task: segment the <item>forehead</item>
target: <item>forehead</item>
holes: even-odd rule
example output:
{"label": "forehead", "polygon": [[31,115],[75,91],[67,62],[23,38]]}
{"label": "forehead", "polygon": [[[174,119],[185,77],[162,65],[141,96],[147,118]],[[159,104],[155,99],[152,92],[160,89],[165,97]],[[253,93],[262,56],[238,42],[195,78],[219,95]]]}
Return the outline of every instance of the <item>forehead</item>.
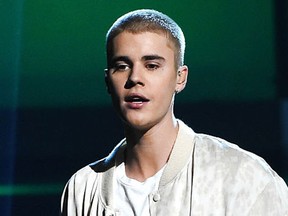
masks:
{"label": "forehead", "polygon": [[174,57],[175,47],[174,43],[170,40],[168,36],[161,32],[149,32],[133,33],[124,31],[115,37],[112,42],[112,56],[110,57],[121,55],[127,55],[131,54],[135,55],[146,54],[169,55],[168,56],[172,54]]}

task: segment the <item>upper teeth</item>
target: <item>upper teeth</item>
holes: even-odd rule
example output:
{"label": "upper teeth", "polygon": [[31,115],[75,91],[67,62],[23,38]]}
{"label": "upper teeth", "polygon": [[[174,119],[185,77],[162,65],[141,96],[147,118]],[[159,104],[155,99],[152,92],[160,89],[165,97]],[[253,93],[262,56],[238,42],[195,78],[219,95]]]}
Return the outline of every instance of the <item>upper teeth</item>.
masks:
{"label": "upper teeth", "polygon": [[137,102],[142,101],[142,99],[138,97],[136,97],[132,99],[132,101],[136,101]]}

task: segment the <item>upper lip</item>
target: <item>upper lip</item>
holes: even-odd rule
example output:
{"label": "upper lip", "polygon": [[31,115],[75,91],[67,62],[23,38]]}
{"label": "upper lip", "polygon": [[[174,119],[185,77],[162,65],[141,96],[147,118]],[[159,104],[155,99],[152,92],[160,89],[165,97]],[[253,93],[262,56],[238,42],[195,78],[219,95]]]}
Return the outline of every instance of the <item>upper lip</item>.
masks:
{"label": "upper lip", "polygon": [[144,102],[148,102],[149,100],[148,98],[141,94],[137,93],[130,93],[132,94],[127,94],[129,95],[125,96],[124,100],[127,102],[140,101]]}

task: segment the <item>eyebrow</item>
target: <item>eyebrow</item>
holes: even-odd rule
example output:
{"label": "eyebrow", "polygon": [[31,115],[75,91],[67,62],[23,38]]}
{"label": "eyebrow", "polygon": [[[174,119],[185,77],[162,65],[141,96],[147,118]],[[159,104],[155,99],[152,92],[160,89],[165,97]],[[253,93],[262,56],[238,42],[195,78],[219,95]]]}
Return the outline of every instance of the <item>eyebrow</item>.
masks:
{"label": "eyebrow", "polygon": [[130,58],[127,56],[116,56],[112,58],[111,62],[114,63],[118,61],[131,62]]}
{"label": "eyebrow", "polygon": [[165,61],[165,58],[161,56],[157,55],[145,55],[147,56],[143,56],[141,59],[145,61],[146,61],[149,60],[147,61],[152,60],[158,60]]}

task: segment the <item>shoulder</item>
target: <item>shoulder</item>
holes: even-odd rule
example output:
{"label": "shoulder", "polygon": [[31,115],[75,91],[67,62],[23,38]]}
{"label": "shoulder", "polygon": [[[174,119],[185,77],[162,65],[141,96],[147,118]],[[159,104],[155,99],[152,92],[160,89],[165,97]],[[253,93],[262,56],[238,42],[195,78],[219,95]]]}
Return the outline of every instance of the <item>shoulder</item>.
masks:
{"label": "shoulder", "polygon": [[273,205],[282,209],[288,204],[288,190],[287,186],[283,180],[269,165],[264,159],[257,155],[248,151],[244,150],[238,146],[220,138],[202,134],[195,134],[195,141],[194,164],[195,169],[194,172],[197,179],[205,179],[215,186],[216,188],[222,188],[227,197],[234,197],[238,204],[238,207],[246,209],[250,206],[250,208],[257,211],[262,208],[268,210],[274,209],[275,207],[267,205],[270,199],[274,198]]}
{"label": "shoulder", "polygon": [[[95,188],[98,184],[101,173],[94,170],[91,165],[87,165],[79,170],[71,176],[71,177],[67,183],[63,193],[64,196],[64,192],[68,197],[75,196],[80,197],[86,193],[86,191],[92,191],[92,188]],[[98,161],[97,163],[94,164],[98,164]]]}
{"label": "shoulder", "polygon": [[275,173],[268,164],[263,158],[253,153],[248,151],[241,148],[237,145],[229,142],[223,139],[209,135],[203,134],[196,134],[195,139],[195,154],[201,155],[201,158],[204,160],[203,163],[213,163],[217,162],[225,164],[230,167],[235,169],[239,169],[241,168],[253,171],[252,170],[256,169],[260,172],[263,172],[273,176]]}
{"label": "shoulder", "polygon": [[[210,172],[216,171],[223,174],[227,173],[231,174],[237,172],[245,172],[261,176],[273,177],[273,176],[277,175],[271,168],[265,160],[259,156],[251,152],[245,150],[241,148],[237,145],[227,141],[221,138],[205,134],[196,133],[188,126],[187,126],[180,121],[181,128],[179,139],[185,140],[182,143],[193,143],[194,147],[193,153],[194,167],[203,170],[207,170]],[[187,146],[185,144],[185,149]]]}
{"label": "shoulder", "polygon": [[95,201],[95,197],[100,198],[100,191],[104,191],[104,194],[109,194],[111,186],[111,181],[114,168],[118,160],[118,156],[121,159],[122,151],[125,147],[125,142],[124,140],[120,142],[108,156],[104,158],[86,166],[76,172],[70,179],[67,183],[62,194],[61,201],[61,215],[67,215],[71,212],[83,215],[83,212],[88,212],[92,202]]}
{"label": "shoulder", "polygon": [[[78,183],[79,184],[81,185],[84,182],[86,182],[92,179],[95,180],[98,178],[98,173],[91,167],[94,167],[90,165],[86,165],[86,166],[82,168],[72,175],[72,176],[69,181],[70,183],[72,180],[74,185]],[[97,163],[94,164],[98,164],[98,161]]]}
{"label": "shoulder", "polygon": [[72,176],[67,183],[63,191],[61,199],[61,209],[62,215],[68,215],[67,211],[68,212],[74,212],[72,213],[78,212],[79,214],[83,211],[87,211],[87,209],[90,205],[95,196],[99,198],[101,188],[102,176],[110,170],[107,166],[106,158],[103,159],[98,161],[92,164],[86,166],[79,170],[74,174]]}
{"label": "shoulder", "polygon": [[125,147],[125,140],[122,140],[112,151],[108,156],[102,159],[88,165],[82,168],[72,175],[65,188],[65,190],[72,190],[77,192],[81,192],[82,190],[83,194],[87,188],[90,190],[92,186],[93,188],[97,186],[98,184],[99,178],[105,173],[112,168],[115,167],[116,159],[121,155],[123,150]]}
{"label": "shoulder", "polygon": [[[251,152],[244,150],[238,146],[218,137],[202,134],[195,134],[194,161],[194,181],[198,186],[198,192],[201,193],[203,189],[211,191],[221,197],[226,197],[229,201],[227,208],[241,211],[249,212],[257,213],[257,215],[270,215],[275,209],[275,207],[285,212],[287,211],[288,195],[288,190],[287,186],[283,180],[268,164],[264,159]],[[221,193],[217,193],[220,189]],[[270,202],[272,198],[274,201]]]}
{"label": "shoulder", "polygon": [[102,159],[92,163],[82,168],[75,173],[70,179],[68,183],[69,184],[72,180],[74,185],[83,185],[83,183],[93,181],[95,182],[102,174],[114,167],[116,162],[116,158],[120,157],[125,146],[125,140],[122,140],[119,144],[115,146],[115,147],[110,154],[106,157]]}

